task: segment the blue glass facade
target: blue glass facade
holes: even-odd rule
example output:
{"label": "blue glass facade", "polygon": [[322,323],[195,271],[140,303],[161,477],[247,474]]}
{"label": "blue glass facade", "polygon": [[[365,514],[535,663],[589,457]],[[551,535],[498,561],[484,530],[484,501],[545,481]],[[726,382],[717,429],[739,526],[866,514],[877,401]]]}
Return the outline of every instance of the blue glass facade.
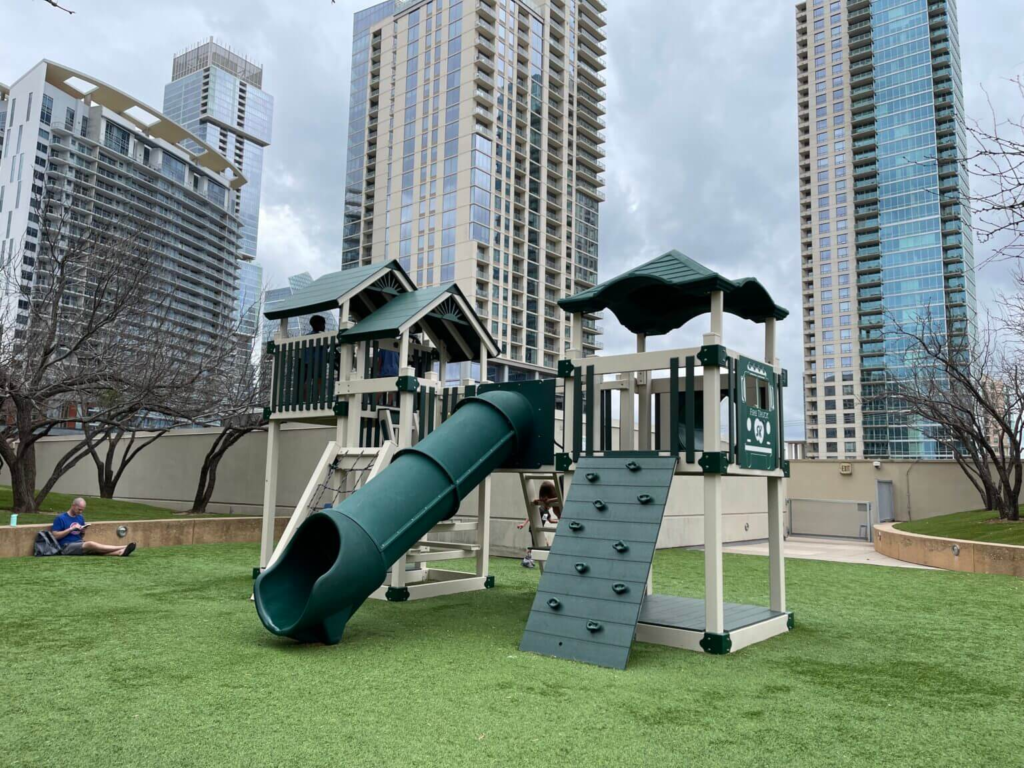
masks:
{"label": "blue glass facade", "polygon": [[976,313],[974,265],[970,220],[959,199],[967,194],[967,172],[962,163],[966,147],[962,90],[954,3],[950,0],[873,0],[864,11],[849,14],[849,25],[870,22],[870,68],[851,78],[855,185],[857,208],[856,235],[864,456],[868,458],[939,458],[943,449],[923,433],[919,422],[900,408],[900,403],[887,391],[886,382],[908,374],[907,340],[898,335],[896,325],[911,326],[929,317],[933,332],[952,337],[972,331]]}
{"label": "blue glass facade", "polygon": [[967,195],[966,145],[955,0],[807,0],[796,5],[797,26],[801,251],[805,361],[804,390],[808,458],[941,458],[940,447],[892,394],[892,382],[906,374],[909,365],[907,343],[897,331],[930,317],[932,331],[952,340],[974,330],[976,312],[974,262],[969,213],[960,201]]}
{"label": "blue glass facade", "polygon": [[357,13],[354,18],[350,89],[349,127],[347,151],[342,268],[358,266],[360,262],[364,183],[366,158],[366,141],[368,113],[367,91],[370,84],[370,28],[378,22],[393,15],[395,11],[395,0],[386,1]]}
{"label": "blue glass facade", "polygon": [[[237,165],[248,181],[238,194],[236,211],[242,221],[242,236],[240,251],[243,257],[253,259],[257,257],[259,218],[264,150],[272,139],[273,97],[242,77],[214,65],[209,65],[178,78],[165,86],[163,113],[193,133]],[[233,60],[225,60],[227,66]],[[216,50],[216,46],[205,44]]]}

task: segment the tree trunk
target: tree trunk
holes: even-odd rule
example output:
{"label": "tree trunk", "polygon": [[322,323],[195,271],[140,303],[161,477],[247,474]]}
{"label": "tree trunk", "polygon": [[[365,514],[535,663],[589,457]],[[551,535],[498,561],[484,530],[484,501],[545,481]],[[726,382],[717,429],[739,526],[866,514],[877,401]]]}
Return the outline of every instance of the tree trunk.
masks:
{"label": "tree trunk", "polygon": [[13,501],[13,511],[17,513],[31,513],[36,512],[38,508],[36,504],[34,484],[31,478],[35,475],[30,470],[29,463],[34,464],[34,447],[29,447],[24,455],[19,455],[19,461],[12,463],[9,467],[11,478]]}

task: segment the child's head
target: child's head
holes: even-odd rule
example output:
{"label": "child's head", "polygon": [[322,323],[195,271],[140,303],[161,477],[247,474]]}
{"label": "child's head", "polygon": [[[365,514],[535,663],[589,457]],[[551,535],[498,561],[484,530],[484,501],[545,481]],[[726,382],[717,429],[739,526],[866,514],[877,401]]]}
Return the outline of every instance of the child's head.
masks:
{"label": "child's head", "polygon": [[550,481],[544,481],[541,485],[539,491],[539,498],[546,499],[557,499],[557,493],[554,484]]}

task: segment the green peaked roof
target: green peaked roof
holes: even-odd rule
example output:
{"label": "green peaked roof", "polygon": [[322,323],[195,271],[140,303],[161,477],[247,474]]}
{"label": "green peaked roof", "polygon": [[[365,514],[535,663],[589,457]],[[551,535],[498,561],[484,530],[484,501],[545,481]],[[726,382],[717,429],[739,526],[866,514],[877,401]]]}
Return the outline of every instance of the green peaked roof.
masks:
{"label": "green peaked roof", "polygon": [[677,251],[673,250],[615,278],[559,302],[561,309],[573,313],[596,312],[608,309],[633,333],[649,335],[662,335],[678,328],[695,317],[710,312],[710,294],[715,291],[723,291],[725,311],[755,322],[764,322],[767,318],[783,319],[788,316],[788,311],[775,303],[762,285],[754,278],[730,280]]}
{"label": "green peaked roof", "polygon": [[[391,272],[397,273],[392,286],[382,288],[376,292],[394,293],[413,289],[412,283],[397,261],[385,262],[325,274],[306,287],[295,292],[288,298],[268,304],[264,313],[266,318],[272,320],[305,315],[338,308],[340,300],[376,276],[381,277]],[[363,310],[362,315],[370,313]],[[361,308],[354,308],[358,313]]]}
{"label": "green peaked roof", "polygon": [[418,321],[417,325],[425,325],[434,337],[443,340],[448,351],[450,362],[459,362],[478,359],[481,343],[487,343],[489,355],[496,356],[500,349],[458,287],[452,283],[440,286],[428,287],[398,295],[338,337],[346,343],[385,338],[396,338],[410,321],[427,311]]}

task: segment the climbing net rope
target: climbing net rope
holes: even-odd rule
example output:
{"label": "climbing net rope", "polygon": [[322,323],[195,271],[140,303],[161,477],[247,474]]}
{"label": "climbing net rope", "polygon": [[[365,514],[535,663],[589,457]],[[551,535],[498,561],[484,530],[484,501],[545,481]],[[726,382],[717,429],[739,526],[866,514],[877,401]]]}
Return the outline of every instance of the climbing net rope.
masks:
{"label": "climbing net rope", "polygon": [[[363,466],[358,466],[361,456],[355,458],[357,466],[349,467],[341,467],[344,457],[339,456],[329,465],[327,473],[323,481],[317,485],[314,493],[307,507],[309,513],[320,511],[325,508],[336,506],[345,498],[353,493],[364,484],[373,464],[372,459],[367,461]],[[324,503],[324,497],[329,494],[330,503]]]}

